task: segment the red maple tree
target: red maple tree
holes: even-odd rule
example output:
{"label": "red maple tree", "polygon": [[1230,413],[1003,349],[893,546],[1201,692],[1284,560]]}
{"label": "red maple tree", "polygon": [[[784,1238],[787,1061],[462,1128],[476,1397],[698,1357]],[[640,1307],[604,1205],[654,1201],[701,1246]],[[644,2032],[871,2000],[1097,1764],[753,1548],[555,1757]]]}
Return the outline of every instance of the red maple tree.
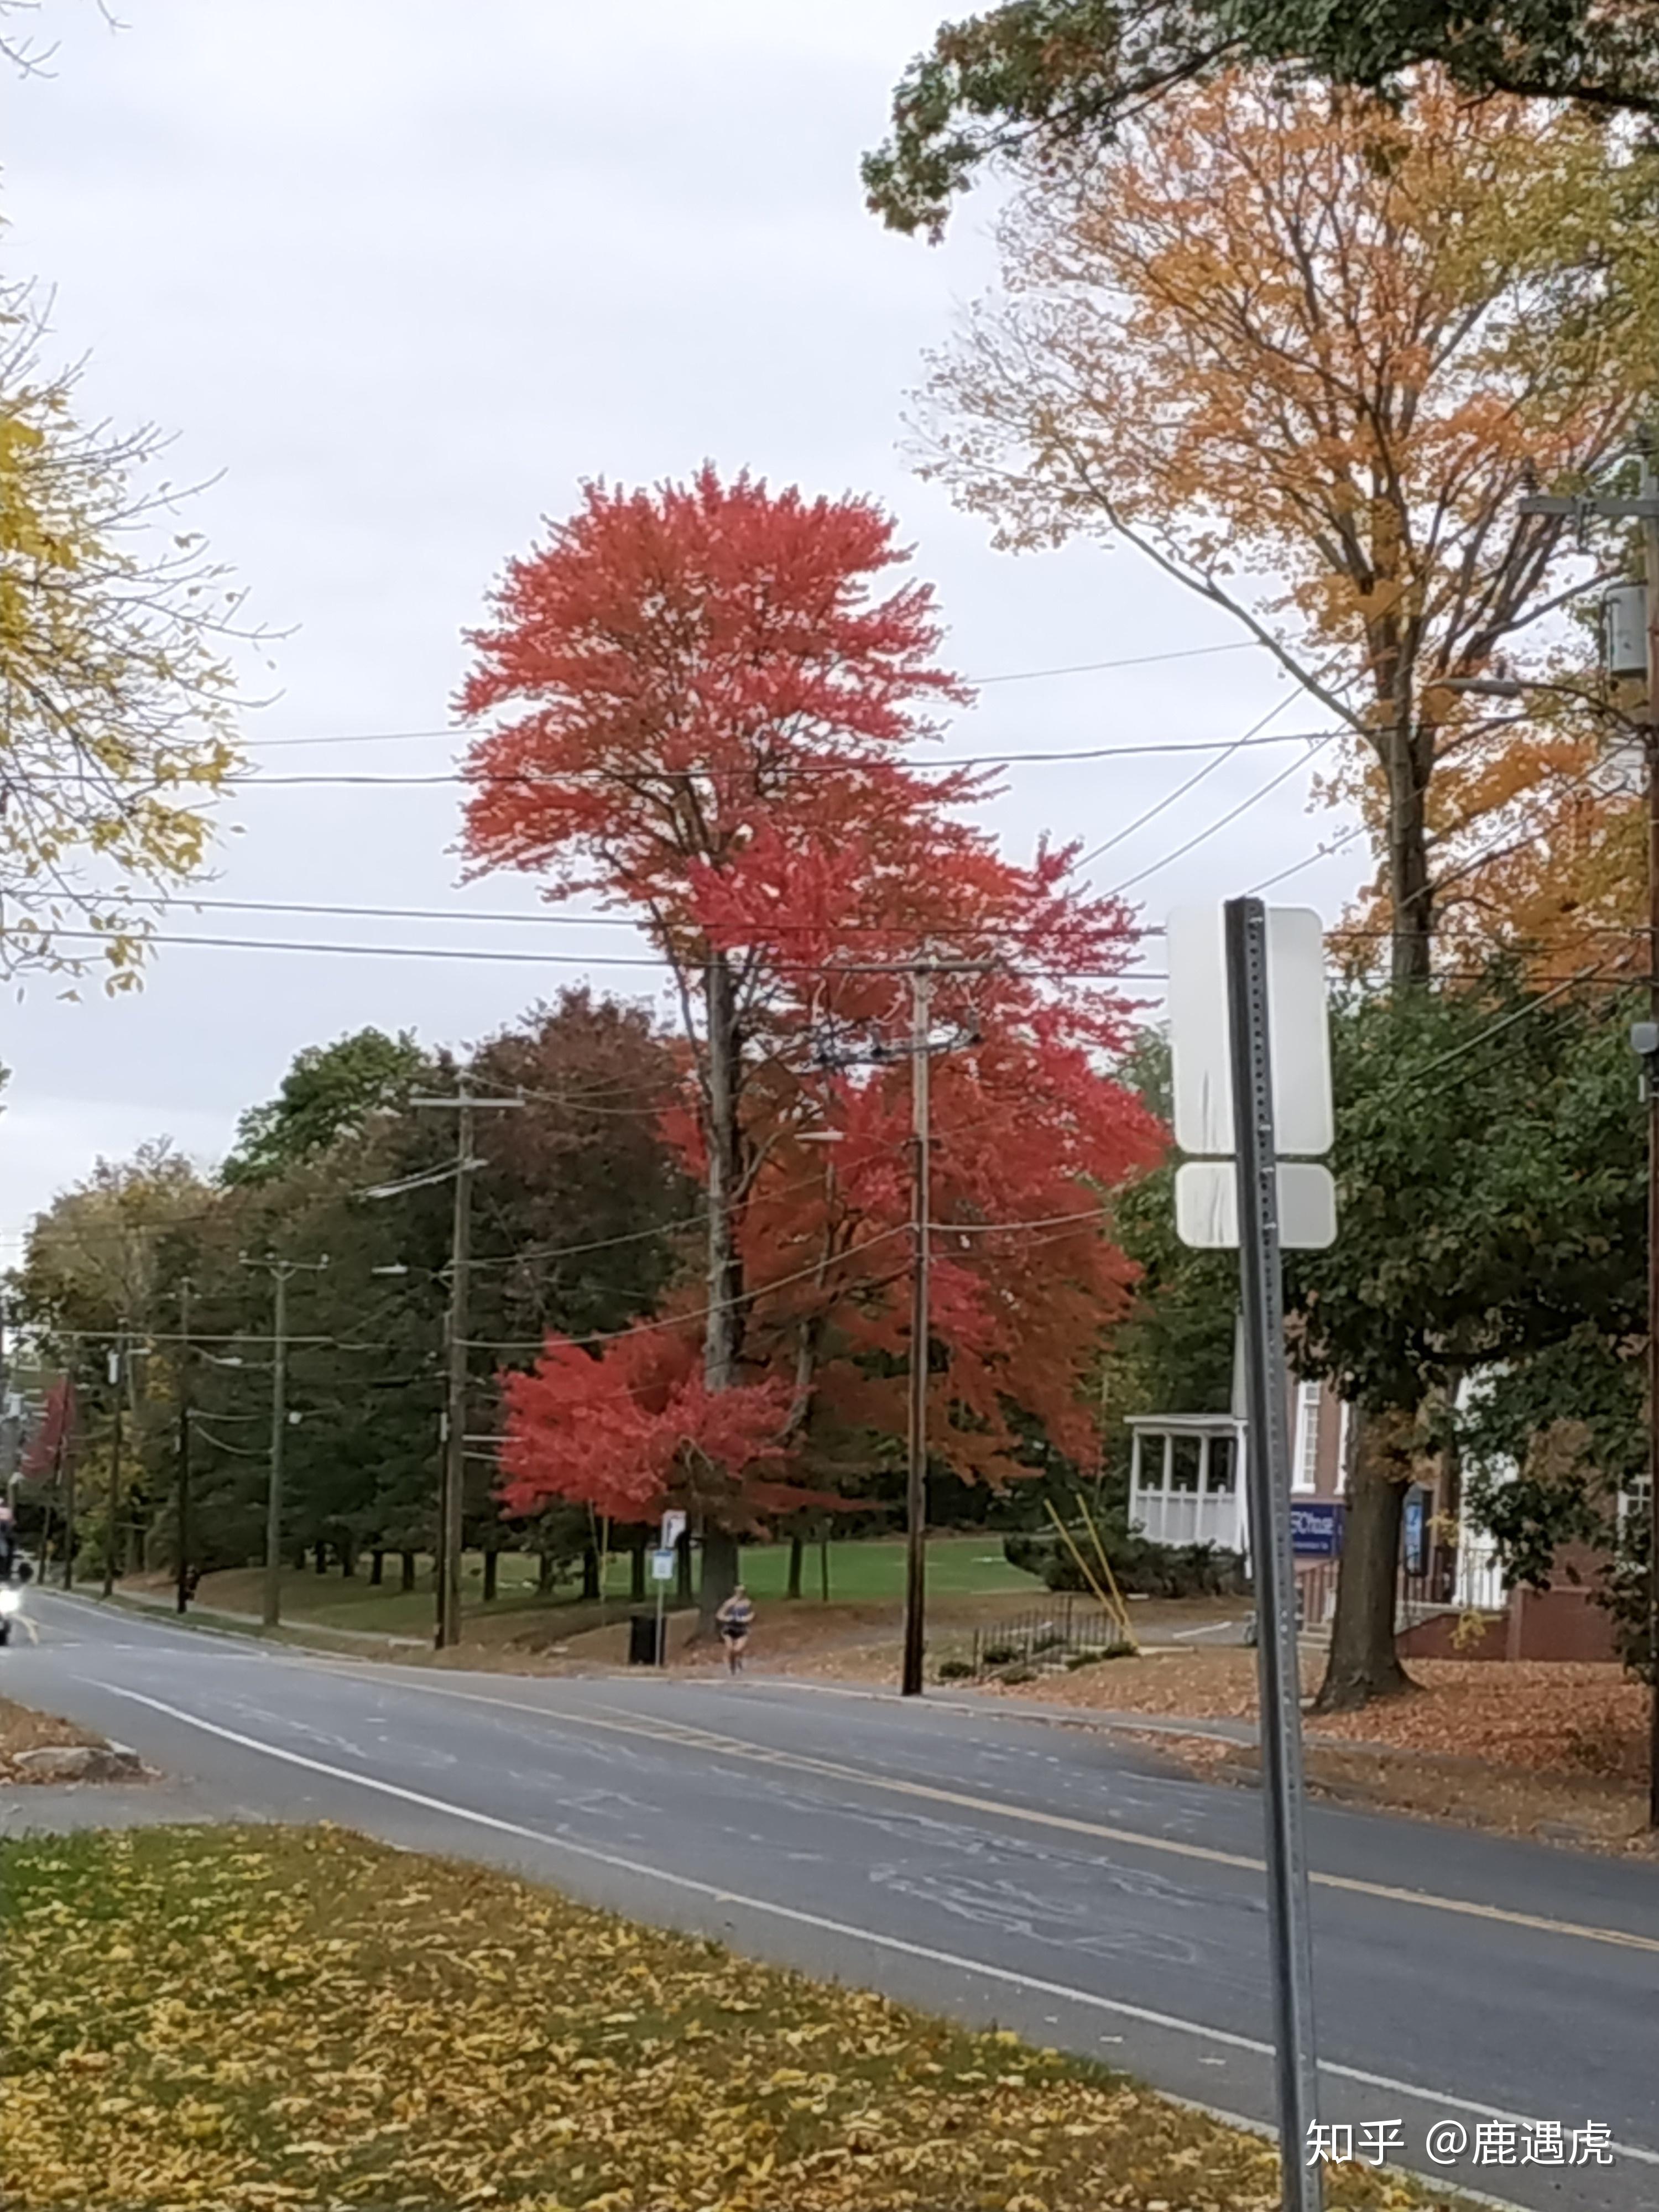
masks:
{"label": "red maple tree", "polygon": [[631,493],[590,486],[577,514],[507,572],[461,702],[468,715],[504,717],[469,753],[465,848],[475,863],[543,875],[552,899],[586,890],[635,914],[669,965],[690,1049],[685,1101],[669,1129],[708,1190],[708,1270],[648,1331],[594,1349],[554,1343],[534,1375],[508,1382],[506,1467],[514,1510],[557,1494],[635,1520],[670,1501],[690,1503],[704,1521],[706,1602],[718,1602],[736,1566],[732,1533],[811,1493],[782,1463],[822,1425],[891,1431],[908,1342],[908,969],[925,947],[936,957],[934,1103],[933,1386],[942,1451],[960,1471],[1002,1480],[1021,1465],[1018,1417],[1030,1414],[1062,1449],[1084,1441],[1078,1385],[1124,1294],[1128,1270],[1102,1228],[1100,1194],[1157,1156],[1157,1126],[1106,1070],[1127,1034],[1121,971],[1132,941],[1125,910],[1077,890],[1067,852],[1016,866],[961,811],[995,788],[984,775],[908,757],[967,690],[933,661],[939,630],[927,586],[882,581],[903,558],[890,519],[867,501],[809,501],[706,469],[690,485]]}

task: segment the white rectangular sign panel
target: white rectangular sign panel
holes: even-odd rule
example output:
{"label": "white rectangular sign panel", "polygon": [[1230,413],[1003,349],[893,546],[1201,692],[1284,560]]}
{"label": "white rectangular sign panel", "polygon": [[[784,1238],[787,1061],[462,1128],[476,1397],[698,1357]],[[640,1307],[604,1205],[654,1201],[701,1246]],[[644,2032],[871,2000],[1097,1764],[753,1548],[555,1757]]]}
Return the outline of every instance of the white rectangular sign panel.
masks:
{"label": "white rectangular sign panel", "polygon": [[675,1579],[678,1555],[672,1547],[653,1550],[651,1555],[650,1570],[652,1582],[666,1584]]}
{"label": "white rectangular sign panel", "polygon": [[[1201,1249],[1238,1249],[1237,1168],[1232,1160],[1188,1161],[1178,1167],[1176,1176],[1176,1234],[1184,1244]],[[1285,1249],[1324,1249],[1334,1244],[1336,1236],[1335,1188],[1330,1171],[1320,1163],[1280,1162],[1276,1170],[1281,1246]]]}
{"label": "white rectangular sign panel", "polygon": [[664,1513],[661,1519],[660,1544],[662,1547],[672,1550],[678,1542],[687,1526],[687,1516],[684,1510],[670,1510]]}
{"label": "white rectangular sign panel", "polygon": [[[1220,905],[1176,908],[1168,919],[1169,988],[1175,1139],[1182,1152],[1212,1158],[1231,1156],[1234,1149],[1232,1091],[1223,917]],[[1270,1048],[1273,1069],[1276,1151],[1282,1155],[1321,1156],[1330,1148],[1334,1136],[1322,923],[1313,909],[1269,907],[1267,913]]]}

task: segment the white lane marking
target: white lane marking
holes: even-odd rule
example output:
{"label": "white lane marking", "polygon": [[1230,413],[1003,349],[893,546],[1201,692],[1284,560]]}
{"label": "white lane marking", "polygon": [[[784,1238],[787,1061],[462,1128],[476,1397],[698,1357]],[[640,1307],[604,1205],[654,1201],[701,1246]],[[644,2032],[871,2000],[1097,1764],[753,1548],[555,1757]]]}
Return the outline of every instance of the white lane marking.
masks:
{"label": "white lane marking", "polygon": [[[254,1753],[449,1817],[539,1844],[701,1897],[924,1961],[1270,2059],[1274,2047],[1267,2042],[1048,1980],[705,1882],[318,1759],[254,1738],[130,1689],[104,1685],[115,1694]],[[1411,2097],[1435,2107],[1526,2127],[1534,2124],[1532,2117],[1323,2059],[1321,2071],[1367,2087]],[[1659,2151],[1617,2142],[1608,2146],[1619,2154],[1659,2168]]]}
{"label": "white lane marking", "polygon": [[[1266,1872],[1261,1858],[963,1792],[732,1738],[664,1717],[638,1715],[626,1709],[602,1708],[611,1717],[421,1681],[398,1685],[435,1696],[525,1712],[556,1724],[565,1723],[787,1768],[869,1788],[1146,1850],[1256,1874]],[[1658,1955],[1659,1938],[1544,1916],[1314,1869],[1308,1877],[1313,1887]]]}

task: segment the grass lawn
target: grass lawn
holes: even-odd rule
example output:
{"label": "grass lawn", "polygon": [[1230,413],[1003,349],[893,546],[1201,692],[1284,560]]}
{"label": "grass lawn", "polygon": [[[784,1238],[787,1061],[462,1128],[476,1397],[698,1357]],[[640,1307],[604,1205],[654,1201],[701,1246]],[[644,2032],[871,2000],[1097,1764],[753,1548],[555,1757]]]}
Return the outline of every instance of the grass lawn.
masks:
{"label": "grass lawn", "polygon": [[[434,1605],[430,1560],[422,1557],[416,1591],[401,1591],[398,1559],[388,1556],[383,1583],[371,1584],[366,1561],[353,1577],[289,1568],[283,1577],[282,1603],[284,1618],[322,1626],[425,1638],[431,1631]],[[1023,1593],[1041,1602],[1041,1585],[1003,1560],[1000,1534],[935,1538],[928,1546],[929,1589],[939,1597]],[[877,1539],[830,1545],[830,1595],[835,1602],[901,1602],[903,1590],[904,1549],[902,1540]],[[566,1582],[550,1603],[536,1596],[534,1559],[523,1553],[503,1553],[500,1559],[498,1595],[490,1614],[552,1611],[578,1605],[575,1586]],[[203,1612],[257,1613],[261,1610],[262,1572],[251,1567],[204,1577],[198,1598]],[[781,1599],[787,1588],[789,1548],[787,1543],[744,1547],[741,1566],[746,1585],[758,1600]],[[609,1559],[605,1594],[613,1603],[627,1602],[630,1560],[620,1553]],[[476,1553],[467,1555],[464,1603],[473,1611],[482,1610],[480,1560]],[[819,1549],[814,1545],[806,1551],[803,1583],[804,1601],[817,1601],[821,1589]]]}
{"label": "grass lawn", "polygon": [[[970,2036],[872,1997],[740,1961],[717,1946],[604,1917],[504,1875],[399,1852],[327,1829],[150,1830],[0,1845],[0,1921],[8,1968],[7,2078],[0,2105],[0,2163],[12,2212],[69,2206],[124,2212],[268,2212],[268,2207],[532,2208],[544,2212],[891,2212],[922,2205],[981,2212],[1097,2212],[1102,2206],[1246,2212],[1277,2203],[1275,2163],[1265,2145],[1091,2068],[998,2035]],[[1331,2202],[1378,2209],[1428,2201],[1394,2179],[1346,2167],[1329,2172]]]}

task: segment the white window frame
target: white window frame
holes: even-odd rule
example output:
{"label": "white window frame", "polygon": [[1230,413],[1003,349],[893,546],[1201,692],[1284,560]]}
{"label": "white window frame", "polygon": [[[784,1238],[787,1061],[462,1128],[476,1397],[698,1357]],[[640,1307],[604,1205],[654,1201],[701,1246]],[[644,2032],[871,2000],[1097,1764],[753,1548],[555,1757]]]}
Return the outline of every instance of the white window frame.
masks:
{"label": "white window frame", "polygon": [[1317,1492],[1319,1420],[1322,1386],[1316,1380],[1297,1385],[1291,1492],[1304,1494]]}

